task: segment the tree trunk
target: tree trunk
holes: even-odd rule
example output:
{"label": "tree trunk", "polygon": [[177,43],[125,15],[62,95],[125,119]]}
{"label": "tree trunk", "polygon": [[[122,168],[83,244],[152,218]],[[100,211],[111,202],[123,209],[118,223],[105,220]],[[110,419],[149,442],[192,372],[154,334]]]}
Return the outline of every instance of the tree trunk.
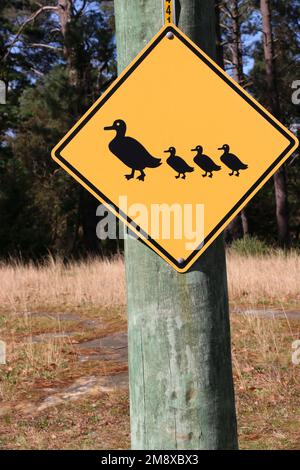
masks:
{"label": "tree trunk", "polygon": [[86,253],[90,255],[95,255],[101,253],[100,246],[100,242],[97,237],[96,228],[98,221],[99,221],[96,215],[97,208],[100,204],[98,200],[83,188],[79,188],[82,193],[80,200],[80,209],[81,221],[83,236],[83,245]]}
{"label": "tree trunk", "polygon": [[216,56],[218,65],[224,69],[225,69],[224,60],[224,51],[222,43],[221,17],[220,19],[221,14],[220,10],[222,2],[222,0],[215,0],[215,6],[216,28]]}
{"label": "tree trunk", "polygon": [[244,208],[241,212],[241,220],[242,224],[243,234],[244,237],[248,235],[249,235],[249,225],[246,208]]}
{"label": "tree trunk", "polygon": [[[236,421],[231,361],[227,282],[223,239],[221,235],[201,257],[188,274],[179,274],[157,255],[141,242],[129,237],[125,241],[125,249],[128,311],[130,398],[132,449],[237,449]],[[116,25],[119,73],[130,62],[161,27],[161,0],[115,0]],[[186,0],[181,2],[181,12],[178,26],[211,56],[216,58],[215,18],[214,5],[210,0]]]}
{"label": "tree trunk", "polygon": [[232,25],[233,35],[232,52],[233,74],[234,80],[242,86],[244,81],[243,65],[243,61],[241,43],[240,19],[240,15],[238,3],[238,0],[231,0],[232,6],[231,10],[232,14]]}
{"label": "tree trunk", "polygon": [[74,0],[58,0],[58,9],[60,21],[61,28],[61,32],[64,39],[63,48],[64,55],[67,63],[68,73],[70,86],[76,89],[80,87],[80,74],[76,66],[76,56],[75,45],[72,41],[72,8]]}
{"label": "tree trunk", "polygon": [[226,244],[230,244],[235,240],[241,239],[243,236],[243,227],[242,222],[241,213],[240,213],[235,216],[233,220],[229,223],[224,232],[224,236],[225,242]]}
{"label": "tree trunk", "polygon": [[[71,107],[71,117],[72,123],[76,122],[85,111],[87,107],[87,96],[89,96],[91,79],[90,78],[90,65],[84,58],[85,54],[83,45],[74,40],[74,32],[76,29],[76,23],[77,19],[74,16],[73,10],[74,0],[58,0],[58,11],[60,22],[61,32],[64,40],[63,47],[64,54],[67,65],[69,86],[72,88],[73,96]],[[97,222],[96,213],[96,209],[99,203],[96,199],[81,188],[78,189],[78,201],[80,216],[80,220],[83,233],[83,245],[87,254],[94,254],[100,252],[100,244],[96,234],[96,228]]]}
{"label": "tree trunk", "polygon": [[[230,50],[232,55],[231,59],[233,67],[233,77],[237,83],[238,83],[242,86],[244,82],[243,62],[243,58],[241,40],[241,24],[238,0],[231,0],[227,5],[231,15],[230,25],[232,29],[232,33],[233,37]],[[249,233],[249,229],[246,209],[243,209],[232,221],[225,230],[225,239],[226,243],[230,243],[235,240],[241,238]],[[218,5],[220,10],[220,4],[222,4],[222,0],[217,0]],[[216,20],[220,22],[220,17]]]}
{"label": "tree trunk", "polygon": [[[267,105],[271,113],[280,120],[280,105],[277,85],[276,74],[274,50],[271,19],[270,0],[260,0],[260,4],[263,24],[263,38],[267,88],[268,92],[267,97],[268,100]],[[288,200],[287,194],[286,173],[285,168],[281,167],[274,175],[274,183],[276,207],[276,212],[278,235],[279,242],[284,247],[288,246],[289,242]]]}
{"label": "tree trunk", "polygon": [[[244,82],[243,61],[243,56],[241,40],[241,24],[239,6],[238,0],[232,0],[232,14],[233,36],[232,52],[233,72],[233,76],[237,83],[243,86]],[[241,213],[237,215],[233,222],[233,224],[236,220],[236,228],[241,226],[242,232],[242,236],[248,235],[249,231],[248,220],[247,215],[245,207],[241,212]]]}

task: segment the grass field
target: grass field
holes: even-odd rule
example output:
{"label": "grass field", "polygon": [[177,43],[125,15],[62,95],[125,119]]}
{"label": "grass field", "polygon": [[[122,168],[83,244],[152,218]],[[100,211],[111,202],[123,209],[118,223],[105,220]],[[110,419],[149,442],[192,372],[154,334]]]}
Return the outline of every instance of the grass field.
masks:
{"label": "grass field", "polygon": [[[55,391],[63,389],[82,377],[109,376],[126,372],[127,363],[114,360],[79,361],[77,347],[83,342],[126,330],[126,305],[123,260],[119,257],[109,261],[92,261],[72,264],[66,267],[61,262],[51,259],[42,266],[25,265],[14,263],[0,265],[0,338],[7,343],[7,365],[0,365],[0,449],[54,449],[58,448],[71,449],[125,449],[130,446],[129,432],[128,394],[126,390],[104,391],[87,395],[76,401],[68,401],[37,412],[37,405]],[[299,366],[293,365],[291,360],[293,340],[300,339],[300,319],[247,316],[233,313],[236,309],[252,308],[300,311],[300,257],[295,253],[286,255],[279,252],[261,256],[242,256],[233,251],[228,251],[228,277],[230,298],[234,375],[238,414],[240,447],[244,449],[300,449],[299,417],[300,411]],[[50,335],[46,341],[35,343],[34,338],[42,334]]]}

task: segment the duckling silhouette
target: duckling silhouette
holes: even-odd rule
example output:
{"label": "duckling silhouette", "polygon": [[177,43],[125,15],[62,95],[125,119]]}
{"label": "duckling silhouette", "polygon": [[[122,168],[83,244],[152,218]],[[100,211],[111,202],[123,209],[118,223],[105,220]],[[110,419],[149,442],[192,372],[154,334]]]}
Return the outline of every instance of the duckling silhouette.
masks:
{"label": "duckling silhouette", "polygon": [[203,147],[199,145],[195,148],[190,150],[192,151],[196,151],[198,152],[196,156],[194,158],[194,162],[206,173],[201,176],[206,177],[209,172],[209,176],[211,179],[213,175],[213,171],[217,171],[221,170],[221,166],[216,165],[212,159],[208,156],[204,154],[203,153]]}
{"label": "duckling silhouette", "polygon": [[228,168],[232,170],[232,172],[228,174],[231,176],[235,174],[235,176],[239,177],[239,171],[242,170],[246,170],[249,166],[243,163],[242,163],[240,159],[235,155],[231,153],[229,153],[230,147],[229,149],[229,145],[225,144],[220,148],[217,150],[223,150],[224,152],[220,159]]}
{"label": "duckling silhouette", "polygon": [[122,120],[115,120],[112,126],[105,127],[104,130],[116,130],[116,135],[110,143],[109,148],[112,153],[127,166],[132,169],[131,174],[125,176],[127,180],[133,179],[136,171],[140,171],[140,175],[136,178],[141,181],[144,181],[145,175],[144,168],[156,168],[162,164],[161,159],[153,157],[145,148],[145,147],[134,138],[126,136],[126,123]]}
{"label": "duckling silhouette", "polygon": [[176,149],[173,147],[168,148],[170,149],[163,151],[166,153],[170,153],[170,157],[168,157],[167,162],[168,165],[175,170],[178,174],[179,175],[175,176],[176,179],[180,178],[180,175],[184,180],[186,177],[185,173],[194,171],[194,168],[189,166],[181,157],[176,155]]}

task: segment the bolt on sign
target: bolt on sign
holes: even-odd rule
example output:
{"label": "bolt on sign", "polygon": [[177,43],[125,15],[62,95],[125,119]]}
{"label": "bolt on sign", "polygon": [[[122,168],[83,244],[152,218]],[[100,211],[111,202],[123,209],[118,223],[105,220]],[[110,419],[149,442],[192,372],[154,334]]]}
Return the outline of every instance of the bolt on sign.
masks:
{"label": "bolt on sign", "polygon": [[53,158],[59,164],[128,226],[140,238],[179,272],[186,272],[237,214],[296,149],[299,144],[295,136],[246,92],[212,60],[174,25],[166,24],[112,85],[94,104],[53,150]]}

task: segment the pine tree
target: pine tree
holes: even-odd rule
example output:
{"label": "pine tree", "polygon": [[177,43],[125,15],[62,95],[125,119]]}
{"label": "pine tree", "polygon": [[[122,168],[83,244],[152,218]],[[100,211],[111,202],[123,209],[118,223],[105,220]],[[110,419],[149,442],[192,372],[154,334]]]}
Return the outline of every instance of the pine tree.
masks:
{"label": "pine tree", "polygon": [[[115,75],[113,33],[110,16],[101,9],[101,2],[89,1],[41,2],[37,9],[36,2],[6,2],[0,11],[4,19],[5,39],[1,52],[1,73],[6,73],[10,88],[9,103],[13,103],[12,109],[8,106],[4,118],[2,148],[7,155],[7,160],[2,162],[1,177],[4,183],[1,187],[0,204],[1,219],[6,216],[10,204],[17,205],[21,213],[19,217],[10,220],[10,227],[22,237],[24,231],[20,221],[23,213],[31,220],[27,211],[29,205],[34,212],[41,229],[32,233],[32,241],[27,236],[22,249],[25,254],[41,256],[51,249],[66,255],[80,251],[95,252],[103,249],[96,238],[96,199],[83,194],[83,190],[60,171],[51,160],[50,151],[57,142],[108,85]],[[15,188],[13,177],[17,167],[28,184],[23,184],[24,198],[29,197],[26,208],[19,202],[15,200],[20,191],[11,192],[4,181],[8,181]],[[3,230],[3,252],[16,252],[16,244],[21,250],[22,243],[17,242],[18,234],[7,243]]]}

